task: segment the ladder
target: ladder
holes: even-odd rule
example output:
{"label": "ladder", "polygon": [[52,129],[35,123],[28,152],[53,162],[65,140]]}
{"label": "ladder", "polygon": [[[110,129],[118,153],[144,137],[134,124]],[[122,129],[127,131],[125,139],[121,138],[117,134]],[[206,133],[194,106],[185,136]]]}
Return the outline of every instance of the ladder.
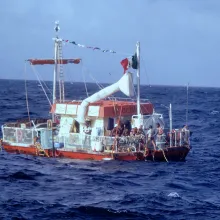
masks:
{"label": "ladder", "polygon": [[62,62],[63,57],[62,48],[62,41],[59,41],[58,44],[58,55],[57,53],[58,57],[57,56],[58,63],[57,61],[58,66],[56,67],[58,67],[58,71],[59,85],[60,98],[60,102],[64,102],[65,100],[64,85],[64,70]]}
{"label": "ladder", "polygon": [[39,142],[37,142],[35,143],[36,151],[36,156],[39,156],[46,157],[44,156],[49,157],[48,153],[44,150]]}

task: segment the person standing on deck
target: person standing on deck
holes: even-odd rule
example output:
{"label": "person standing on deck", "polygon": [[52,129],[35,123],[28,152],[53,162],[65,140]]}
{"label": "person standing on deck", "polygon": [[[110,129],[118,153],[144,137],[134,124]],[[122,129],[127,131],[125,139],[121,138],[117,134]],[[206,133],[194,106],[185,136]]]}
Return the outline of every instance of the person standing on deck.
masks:
{"label": "person standing on deck", "polygon": [[156,145],[154,139],[155,134],[154,133],[153,127],[150,125],[148,130],[147,133],[147,148],[150,148],[151,143],[152,144],[154,148],[155,151],[156,149]]}
{"label": "person standing on deck", "polygon": [[156,130],[157,139],[160,143],[162,135],[163,134],[163,130],[159,123],[156,124],[157,129]]}
{"label": "person standing on deck", "polygon": [[90,137],[92,130],[92,129],[90,125],[90,121],[88,120],[86,120],[86,123],[84,127],[83,126],[83,131],[86,135],[85,134],[84,144],[82,145],[89,145],[90,146],[91,145],[90,141],[91,143],[91,135]]}
{"label": "person standing on deck", "polygon": [[181,129],[183,137],[181,138],[183,138],[183,142],[186,144],[189,144],[189,137],[190,135],[189,130],[187,125],[186,125]]}
{"label": "person standing on deck", "polygon": [[138,130],[137,133],[137,135],[139,139],[139,150],[143,150],[144,149],[144,145],[146,142],[146,137],[145,133],[143,129],[143,125],[141,125]]}
{"label": "person standing on deck", "polygon": [[124,130],[122,126],[120,125],[122,124],[116,124],[111,133],[111,136],[114,137],[120,137],[123,133]]}
{"label": "person standing on deck", "polygon": [[145,131],[144,133],[143,125],[140,125],[139,130],[138,128],[138,133],[145,136]]}

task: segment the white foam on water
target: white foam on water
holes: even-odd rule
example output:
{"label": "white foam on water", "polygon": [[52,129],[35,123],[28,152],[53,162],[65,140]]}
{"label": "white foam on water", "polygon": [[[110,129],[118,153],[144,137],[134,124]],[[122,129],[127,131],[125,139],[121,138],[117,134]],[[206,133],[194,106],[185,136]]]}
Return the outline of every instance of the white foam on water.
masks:
{"label": "white foam on water", "polygon": [[176,192],[172,192],[168,194],[168,198],[169,197],[179,198],[180,197],[178,193]]}
{"label": "white foam on water", "polygon": [[111,158],[104,158],[101,160],[107,161],[114,160]]}
{"label": "white foam on water", "polygon": [[214,115],[219,114],[219,111],[214,110],[209,114]]}

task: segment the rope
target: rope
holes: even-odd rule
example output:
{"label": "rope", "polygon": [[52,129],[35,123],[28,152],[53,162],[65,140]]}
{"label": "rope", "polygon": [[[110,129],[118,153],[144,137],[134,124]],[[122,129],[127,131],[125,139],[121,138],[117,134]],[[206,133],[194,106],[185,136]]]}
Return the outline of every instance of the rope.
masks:
{"label": "rope", "polygon": [[[118,121],[119,122],[120,122],[122,110],[122,104],[121,106],[120,113]],[[118,130],[118,126],[117,127],[116,134]],[[118,124],[117,122],[117,126]]]}
{"label": "rope", "polygon": [[149,77],[147,73],[146,65],[145,64],[145,59],[144,61],[143,56],[141,56],[141,59],[143,62],[144,69],[146,74],[147,80],[149,83],[150,86],[150,81]]}
{"label": "rope", "polygon": [[[114,145],[115,147],[115,141],[117,146],[117,137],[118,127],[118,123],[117,123],[116,136],[115,134]],[[120,121],[122,110],[122,106],[121,104],[121,108],[119,117],[118,122]],[[114,104],[114,109],[115,107],[115,102]],[[113,150],[112,148],[112,152],[113,154]],[[117,150],[118,150],[118,149],[117,148]]]}
{"label": "rope", "polygon": [[82,67],[82,71],[83,79],[84,83],[87,96],[88,97],[89,96],[88,93],[87,87],[85,79],[85,75],[84,74],[83,69]]}
{"label": "rope", "polygon": [[159,146],[157,147],[161,150],[166,161],[167,162],[169,162],[165,155],[164,150],[160,147]]}
{"label": "rope", "polygon": [[189,94],[189,83],[188,81],[187,88],[187,92],[186,90],[187,94],[186,93],[187,97],[185,98],[187,98],[186,103],[186,126],[188,123],[188,108]]}
{"label": "rope", "polygon": [[44,88],[42,85],[42,84],[39,78],[38,74],[34,68],[33,69],[33,65],[31,65],[32,68],[39,82],[46,97],[51,107],[52,105],[50,101]]}
{"label": "rope", "polygon": [[90,77],[96,84],[99,88],[99,89],[103,89],[104,87],[100,84],[98,82],[91,74],[85,66],[83,64],[82,68],[82,72],[85,68],[85,71],[87,71]]}
{"label": "rope", "polygon": [[[28,116],[29,123],[30,121],[30,113],[29,108],[28,95],[27,86],[26,77],[23,77],[25,78],[25,90],[26,100],[26,104]],[[26,61],[25,63],[24,72],[25,76],[26,76]]]}
{"label": "rope", "polygon": [[52,92],[51,91],[46,84],[43,79],[39,72],[38,73],[40,79],[41,77],[41,80],[44,84],[47,89],[52,96]]}
{"label": "rope", "polygon": [[[92,75],[85,66],[81,66],[83,67],[83,69],[87,70],[88,73],[90,77],[96,84],[99,88],[100,90],[104,88],[104,86],[99,83]],[[109,100],[113,100],[114,98],[114,97],[112,94],[111,97],[108,97]]]}
{"label": "rope", "polygon": [[[33,65],[31,65],[33,69],[34,68],[34,72],[35,70],[38,75],[41,82],[42,81],[45,86],[50,94],[52,95],[52,93],[50,89],[49,89],[47,85],[44,81],[43,78],[40,73],[36,70]],[[41,86],[42,88],[42,85]]]}
{"label": "rope", "polygon": [[161,149],[163,153],[164,157],[167,163],[168,162],[169,162],[166,157],[164,152],[165,151]]}
{"label": "rope", "polygon": [[2,144],[3,140],[1,138],[0,140],[0,152],[2,152]]}
{"label": "rope", "polygon": [[66,78],[68,78],[68,79],[71,84],[75,81],[72,75],[74,74],[70,74],[69,76],[69,66],[67,65],[63,65],[63,68],[65,71],[66,76],[65,74]]}

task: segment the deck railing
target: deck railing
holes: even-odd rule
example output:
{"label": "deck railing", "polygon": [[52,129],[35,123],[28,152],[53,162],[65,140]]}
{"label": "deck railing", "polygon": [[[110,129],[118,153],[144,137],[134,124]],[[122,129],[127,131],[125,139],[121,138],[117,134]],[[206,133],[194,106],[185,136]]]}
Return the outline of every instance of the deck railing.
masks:
{"label": "deck railing", "polygon": [[3,137],[3,141],[6,142],[20,144],[24,144],[28,145],[33,144],[34,140],[34,136],[36,136],[37,135],[35,130],[33,129],[27,129],[12,127],[3,127],[2,129]]}
{"label": "deck railing", "polygon": [[[142,144],[153,145],[149,141],[146,136],[125,136],[119,137],[101,136],[97,136],[89,135],[78,133],[71,133],[64,136],[53,135],[51,129],[43,128],[37,128],[39,129],[30,128],[4,127],[2,127],[3,141],[12,144],[22,145],[26,146],[34,144],[35,140],[33,139],[38,136],[38,140],[41,144],[44,149],[50,149],[54,147],[58,149],[60,148],[74,150],[79,150],[104,151],[102,150],[109,151],[113,150],[117,151],[119,147],[135,147],[140,146],[140,142]],[[155,144],[158,149],[162,149],[165,147],[170,145],[170,137],[171,137],[171,146],[177,146],[188,145],[191,143],[189,141],[190,133],[189,131],[173,130],[171,136],[169,132],[166,132],[162,135],[155,135],[154,140]]]}
{"label": "deck railing", "polygon": [[[4,127],[2,126],[3,141],[6,142],[7,142],[12,145],[25,146],[33,145],[36,142],[34,141],[40,142],[45,149],[49,149],[52,148],[52,131],[51,129],[43,128],[37,128],[39,129],[32,128],[28,128],[8,127]],[[37,136],[37,140],[36,138]]]}
{"label": "deck railing", "polygon": [[175,146],[190,145],[190,132],[189,130],[183,131],[180,129],[175,129],[170,133],[169,131],[167,134],[167,140],[170,144],[170,136],[171,138],[171,145],[174,146]]}
{"label": "deck railing", "polygon": [[143,136],[138,136],[134,137],[130,136],[115,137],[105,136],[96,136],[77,133],[70,133],[69,136],[56,136],[54,140],[55,141],[55,145],[58,148],[75,151],[73,150],[83,150],[90,151],[88,150],[95,151],[109,151],[109,152],[114,150],[116,152],[118,151],[120,147],[126,148],[133,147],[133,148],[137,146],[141,143],[141,139],[143,142]]}
{"label": "deck railing", "polygon": [[107,150],[107,148],[114,145],[116,140],[115,139],[114,137],[102,136],[95,136],[78,133],[70,133],[69,135],[65,136],[57,136],[54,138],[55,146],[59,148],[60,147],[65,149],[78,150],[84,150],[89,151],[87,150],[96,151],[103,151],[105,146]]}

